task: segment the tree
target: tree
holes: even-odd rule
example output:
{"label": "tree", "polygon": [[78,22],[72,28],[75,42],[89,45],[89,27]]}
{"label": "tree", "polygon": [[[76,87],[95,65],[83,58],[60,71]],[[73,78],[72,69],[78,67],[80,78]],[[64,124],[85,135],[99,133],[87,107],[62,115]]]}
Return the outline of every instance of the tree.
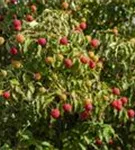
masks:
{"label": "tree", "polygon": [[81,0],[77,1],[73,0],[61,1],[27,1],[11,1],[6,6],[1,9],[0,16],[0,28],[1,32],[0,37],[0,92],[0,110],[1,114],[0,121],[0,143],[1,149],[63,149],[61,150],[86,149],[121,149],[130,150],[134,146],[134,120],[135,114],[134,107],[134,90],[135,76],[134,67],[135,63],[134,59],[135,55],[134,49],[135,45],[134,32],[134,1],[107,1]]}

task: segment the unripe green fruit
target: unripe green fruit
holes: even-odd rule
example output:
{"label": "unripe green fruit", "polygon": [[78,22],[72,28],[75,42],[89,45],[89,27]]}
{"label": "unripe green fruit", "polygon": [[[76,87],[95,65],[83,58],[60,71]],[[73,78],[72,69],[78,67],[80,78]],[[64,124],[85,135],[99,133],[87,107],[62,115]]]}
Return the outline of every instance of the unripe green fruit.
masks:
{"label": "unripe green fruit", "polygon": [[41,93],[45,93],[46,91],[45,87],[40,87],[39,90]]}
{"label": "unripe green fruit", "polygon": [[67,95],[63,93],[59,94],[58,95],[61,101],[66,101],[67,97]]}
{"label": "unripe green fruit", "polygon": [[8,76],[7,75],[7,71],[5,70],[1,70],[0,72],[0,76],[1,75],[4,77]]}

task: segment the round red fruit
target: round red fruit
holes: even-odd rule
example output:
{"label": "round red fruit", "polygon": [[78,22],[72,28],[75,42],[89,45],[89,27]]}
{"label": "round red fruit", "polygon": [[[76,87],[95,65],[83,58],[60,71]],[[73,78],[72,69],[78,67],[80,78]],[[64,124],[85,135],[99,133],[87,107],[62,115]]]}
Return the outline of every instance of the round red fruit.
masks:
{"label": "round red fruit", "polygon": [[100,139],[96,139],[96,142],[95,143],[100,146],[101,144],[102,146],[102,141]]}
{"label": "round red fruit", "polygon": [[13,24],[15,27],[20,26],[21,26],[21,21],[17,19],[16,18],[13,22]]}
{"label": "round red fruit", "polygon": [[109,141],[109,145],[113,145],[114,143],[114,142],[111,138]]}
{"label": "round red fruit", "polygon": [[44,38],[39,38],[38,40],[38,44],[42,46],[45,46],[47,42],[48,41]]}
{"label": "round red fruit", "polygon": [[5,99],[9,99],[10,97],[10,92],[9,91],[5,91],[3,94],[3,96]]}
{"label": "round red fruit", "polygon": [[83,111],[82,113],[81,111],[80,118],[82,120],[86,120],[89,116],[89,115],[88,111]]}
{"label": "round red fruit", "polygon": [[68,58],[64,60],[65,67],[67,68],[71,68],[73,65],[73,63],[71,59]]}
{"label": "round red fruit", "polygon": [[63,106],[63,110],[66,112],[71,112],[72,110],[72,105],[67,103],[68,104],[64,104]]}
{"label": "round red fruit", "polygon": [[28,15],[27,14],[26,19],[29,23],[30,22],[34,20],[33,17],[34,16]]}
{"label": "round red fruit", "polygon": [[112,93],[115,95],[120,95],[120,89],[115,87],[113,88],[112,89]]}
{"label": "round red fruit", "polygon": [[93,69],[96,67],[96,63],[94,61],[90,60],[89,62],[89,66],[92,70]]}
{"label": "round red fruit", "polygon": [[17,0],[11,0],[12,5],[13,4],[17,4]]}
{"label": "round red fruit", "polygon": [[88,27],[87,26],[86,22],[81,22],[80,24],[80,28],[83,30],[84,30]]}
{"label": "round red fruit", "polygon": [[129,118],[134,118],[135,116],[135,111],[133,109],[129,109],[127,112]]}
{"label": "round red fruit", "polygon": [[32,12],[36,12],[37,8],[36,5],[31,5],[31,10]]}
{"label": "round red fruit", "polygon": [[88,57],[84,56],[82,56],[81,55],[80,60],[83,64],[87,64],[89,61]]}
{"label": "round red fruit", "polygon": [[87,104],[84,106],[84,107],[86,111],[90,111],[94,108],[93,107],[91,103]]}
{"label": "round red fruit", "polygon": [[18,54],[18,50],[14,47],[13,46],[10,50],[10,53],[13,55],[17,55]]}
{"label": "round red fruit", "polygon": [[59,109],[55,108],[57,109],[52,109],[51,111],[51,115],[54,119],[58,119],[60,117],[60,113]]}
{"label": "round red fruit", "polygon": [[119,100],[114,100],[111,104],[113,108],[117,109],[119,112],[122,108],[122,102]]}
{"label": "round red fruit", "polygon": [[60,44],[65,45],[69,44],[68,43],[68,41],[67,37],[62,37],[60,40]]}
{"label": "round red fruit", "polygon": [[20,26],[14,26],[14,29],[17,31],[19,31],[23,28]]}
{"label": "round red fruit", "polygon": [[123,105],[127,103],[128,102],[128,98],[127,97],[124,97],[120,98],[120,99]]}
{"label": "round red fruit", "polygon": [[92,47],[96,48],[100,45],[100,41],[97,39],[92,39],[90,43]]}

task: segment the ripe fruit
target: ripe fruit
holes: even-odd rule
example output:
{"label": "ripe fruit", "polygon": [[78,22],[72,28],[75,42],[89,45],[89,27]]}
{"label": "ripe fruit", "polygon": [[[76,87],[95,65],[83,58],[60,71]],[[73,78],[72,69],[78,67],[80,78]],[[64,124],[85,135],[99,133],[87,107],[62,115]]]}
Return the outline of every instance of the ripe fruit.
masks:
{"label": "ripe fruit", "polygon": [[64,60],[65,67],[67,68],[71,68],[73,65],[73,63],[71,59],[67,58]]}
{"label": "ripe fruit", "polygon": [[0,45],[3,45],[5,41],[6,40],[2,37],[0,37]]}
{"label": "ripe fruit", "polygon": [[92,39],[90,43],[92,47],[96,48],[100,45],[100,41],[97,39]]}
{"label": "ripe fruit", "polygon": [[3,21],[4,19],[4,18],[1,14],[0,16],[0,21]]}
{"label": "ripe fruit", "polygon": [[25,37],[21,34],[17,34],[16,37],[17,42],[20,43],[24,43],[25,39]]}
{"label": "ripe fruit", "polygon": [[17,0],[11,0],[12,5],[13,4],[17,4]]}
{"label": "ripe fruit", "polygon": [[36,12],[37,8],[36,5],[31,5],[31,7],[30,7],[32,12]]}
{"label": "ripe fruit", "polygon": [[111,139],[110,139],[108,144],[111,145],[115,144],[113,143],[115,142]]}
{"label": "ripe fruit", "polygon": [[68,41],[67,37],[62,37],[60,40],[60,44],[65,45],[69,44],[68,43]]}
{"label": "ripe fruit", "polygon": [[30,15],[26,15],[26,19],[29,23],[30,22],[34,20],[33,18],[34,17]]}
{"label": "ripe fruit", "polygon": [[135,111],[133,109],[129,109],[127,112],[129,118],[134,118],[135,116]]}
{"label": "ripe fruit", "polygon": [[119,100],[114,100],[111,104],[113,108],[117,109],[119,112],[122,108],[122,102]]}
{"label": "ripe fruit", "polygon": [[124,97],[120,98],[120,99],[123,105],[127,103],[128,102],[128,98],[127,97]]}
{"label": "ripe fruit", "polygon": [[18,50],[14,47],[13,46],[10,50],[10,52],[13,56],[14,55],[18,54]]}
{"label": "ripe fruit", "polygon": [[13,22],[13,25],[16,27],[21,26],[21,21],[17,19],[16,18]]}
{"label": "ripe fruit", "polygon": [[93,69],[96,67],[96,63],[94,61],[90,60],[89,62],[89,66],[92,70]]}
{"label": "ripe fruit", "polygon": [[81,111],[80,118],[82,120],[86,120],[89,116],[89,115],[88,111],[83,111],[82,113]]}
{"label": "ripe fruit", "polygon": [[9,99],[10,97],[10,92],[9,91],[5,91],[4,93],[3,91],[3,96],[5,99]]}
{"label": "ripe fruit", "polygon": [[53,57],[49,56],[46,58],[45,57],[45,62],[48,64],[52,64],[54,61]]}
{"label": "ripe fruit", "polygon": [[100,139],[96,139],[96,142],[95,143],[100,146],[101,144],[102,146],[102,141]]}
{"label": "ripe fruit", "polygon": [[48,41],[44,38],[39,38],[38,40],[38,44],[42,46],[45,46],[47,42]]}
{"label": "ripe fruit", "polygon": [[81,22],[80,24],[80,28],[83,30],[84,30],[88,27],[87,26],[86,22]]}
{"label": "ripe fruit", "polygon": [[16,26],[13,28],[17,31],[19,31],[23,28],[20,26]]}
{"label": "ripe fruit", "polygon": [[63,2],[62,5],[63,10],[64,9],[68,9],[69,5],[67,2]]}
{"label": "ripe fruit", "polygon": [[59,109],[55,108],[57,109],[52,109],[51,111],[51,115],[54,119],[58,119],[60,117],[60,113]]}
{"label": "ripe fruit", "polygon": [[89,62],[89,58],[85,56],[82,55],[80,58],[80,60],[83,64],[87,64]]}
{"label": "ripe fruit", "polygon": [[63,105],[63,110],[66,112],[71,112],[72,110],[72,105],[67,103]]}
{"label": "ripe fruit", "polygon": [[84,107],[86,111],[90,111],[94,108],[93,107],[91,103],[87,104],[86,103]]}
{"label": "ripe fruit", "polygon": [[113,88],[112,89],[112,93],[115,95],[120,95],[120,89],[115,87]]}
{"label": "ripe fruit", "polygon": [[35,73],[34,76],[35,81],[36,80],[40,80],[42,76],[41,75],[40,73]]}

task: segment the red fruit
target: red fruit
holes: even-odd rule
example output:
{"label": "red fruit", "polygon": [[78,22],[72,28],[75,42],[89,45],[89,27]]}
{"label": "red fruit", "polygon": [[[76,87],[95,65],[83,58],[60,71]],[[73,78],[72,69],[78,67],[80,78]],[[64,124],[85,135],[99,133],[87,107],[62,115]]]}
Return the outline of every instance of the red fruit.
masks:
{"label": "red fruit", "polygon": [[60,40],[60,44],[65,45],[69,44],[68,43],[68,41],[67,37],[62,37]]}
{"label": "red fruit", "polygon": [[124,97],[120,98],[120,99],[123,105],[127,103],[128,102],[128,98],[127,97]]}
{"label": "red fruit", "polygon": [[10,49],[10,53],[13,55],[16,55],[18,52],[18,50],[14,47]]}
{"label": "red fruit", "polygon": [[42,46],[46,45],[47,41],[45,38],[39,38],[38,40],[38,44]]}
{"label": "red fruit", "polygon": [[65,67],[67,68],[71,68],[73,65],[73,63],[71,59],[68,58],[64,60]]}
{"label": "red fruit", "polygon": [[32,12],[36,12],[37,8],[35,5],[31,5],[31,8]]}
{"label": "red fruit", "polygon": [[81,56],[80,59],[80,60],[83,64],[87,64],[89,62],[89,58],[85,56]]}
{"label": "red fruit", "polygon": [[25,37],[21,34],[17,34],[16,37],[17,42],[20,43],[24,43],[25,39]]}
{"label": "red fruit", "polygon": [[122,102],[119,100],[114,100],[111,104],[113,108],[117,109],[119,112],[122,108]]}
{"label": "red fruit", "polygon": [[17,4],[17,0],[11,0],[12,5],[13,4]]}
{"label": "red fruit", "polygon": [[128,115],[129,118],[134,118],[135,116],[135,111],[133,109],[130,109],[127,111]]}
{"label": "red fruit", "polygon": [[88,27],[87,26],[86,22],[81,22],[80,24],[80,28],[83,30],[84,30]]}
{"label": "red fruit", "polygon": [[63,107],[64,111],[67,112],[71,112],[72,110],[72,105],[70,104],[64,104]]}
{"label": "red fruit", "polygon": [[84,107],[86,111],[90,111],[94,108],[93,107],[91,103],[87,104],[84,106]]}
{"label": "red fruit", "polygon": [[0,16],[0,21],[3,21],[4,19],[4,18],[1,14]]}
{"label": "red fruit", "polygon": [[115,95],[120,95],[120,89],[115,87],[113,88],[112,89],[112,93]]}
{"label": "red fruit", "polygon": [[59,109],[55,108],[57,109],[52,109],[51,111],[51,115],[54,119],[58,119],[60,117],[60,113]]}
{"label": "red fruit", "polygon": [[23,28],[20,26],[14,26],[14,29],[17,31],[19,31]]}
{"label": "red fruit", "polygon": [[29,23],[30,22],[34,20],[33,17],[34,16],[28,15],[27,14],[26,19]]}
{"label": "red fruit", "polygon": [[111,145],[115,144],[113,143],[115,142],[111,139],[110,139],[108,144]]}
{"label": "red fruit", "polygon": [[5,99],[9,99],[10,97],[10,92],[9,91],[5,91],[3,94],[3,96]]}
{"label": "red fruit", "polygon": [[94,61],[90,60],[89,62],[89,66],[92,70],[93,69],[96,67],[96,63]]}
{"label": "red fruit", "polygon": [[93,41],[92,39],[90,43],[92,47],[96,48],[100,45],[100,41],[97,39],[93,39]]}
{"label": "red fruit", "polygon": [[96,139],[96,142],[94,142],[98,145],[102,145],[102,141],[100,139]]}
{"label": "red fruit", "polygon": [[13,25],[16,27],[21,26],[21,21],[17,19],[16,18],[13,22]]}
{"label": "red fruit", "polygon": [[83,111],[82,113],[81,111],[80,118],[82,120],[86,120],[89,116],[89,115],[88,111]]}

